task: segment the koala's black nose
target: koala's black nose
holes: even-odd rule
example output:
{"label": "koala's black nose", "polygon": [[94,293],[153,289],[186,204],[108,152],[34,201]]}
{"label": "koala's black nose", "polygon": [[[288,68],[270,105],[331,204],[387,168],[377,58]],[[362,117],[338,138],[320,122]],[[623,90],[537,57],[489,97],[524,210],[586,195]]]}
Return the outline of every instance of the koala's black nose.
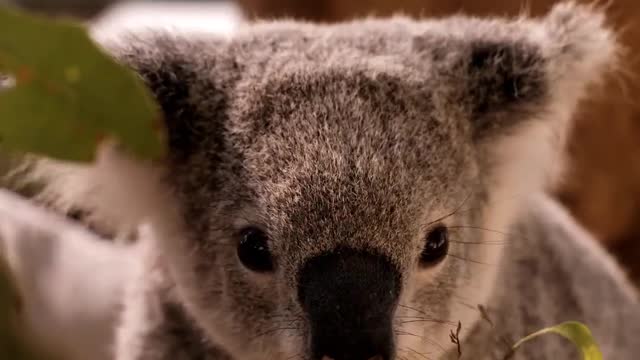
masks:
{"label": "koala's black nose", "polygon": [[313,258],[307,261],[299,273],[298,298],[308,318],[311,332],[310,337],[310,349],[313,360],[389,360],[393,358],[394,350],[394,340],[392,328],[392,320],[401,286],[401,278],[397,269],[385,258],[381,256],[346,248],[342,248]]}

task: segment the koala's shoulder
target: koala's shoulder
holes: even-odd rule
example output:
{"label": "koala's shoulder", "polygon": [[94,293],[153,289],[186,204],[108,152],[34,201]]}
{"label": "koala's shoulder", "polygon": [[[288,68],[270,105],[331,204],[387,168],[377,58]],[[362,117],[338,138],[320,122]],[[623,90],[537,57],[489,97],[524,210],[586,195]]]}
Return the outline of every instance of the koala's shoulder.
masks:
{"label": "koala's shoulder", "polygon": [[[488,315],[493,322],[492,326],[484,322],[478,325],[478,330],[469,340],[468,347],[481,348],[495,339],[510,337],[514,340],[545,327],[571,320],[587,324],[600,345],[605,358],[627,359],[632,357],[631,353],[640,347],[638,339],[631,335],[640,331],[640,313],[638,296],[622,270],[615,261],[585,229],[581,227],[561,205],[546,195],[539,195],[530,201],[529,205],[505,239],[505,253],[501,265],[501,270],[493,299],[488,305]],[[520,352],[520,356],[574,358],[576,354],[573,346],[562,339],[549,338],[539,342],[540,346],[524,347]],[[498,340],[489,352],[503,349]]]}

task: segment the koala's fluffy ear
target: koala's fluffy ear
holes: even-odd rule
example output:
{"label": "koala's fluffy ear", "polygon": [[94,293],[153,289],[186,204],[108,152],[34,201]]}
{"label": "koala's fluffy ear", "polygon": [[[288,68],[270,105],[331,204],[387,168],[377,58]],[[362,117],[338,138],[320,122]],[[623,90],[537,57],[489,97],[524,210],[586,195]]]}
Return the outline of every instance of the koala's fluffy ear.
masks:
{"label": "koala's fluffy ear", "polygon": [[[218,46],[213,39],[201,44],[192,37],[188,40],[166,35],[132,35],[101,41],[101,45],[120,62],[138,73],[152,92],[161,108],[168,132],[169,152],[169,161],[187,167],[201,145],[213,152],[222,142],[221,128],[224,121],[227,89],[230,79],[238,73],[234,61],[224,54],[223,46]],[[156,167],[129,157],[110,144],[106,144],[98,149],[96,162],[89,167],[62,163],[51,160],[41,160],[34,163],[27,179],[46,184],[39,196],[42,201],[63,212],[79,209],[88,214],[87,221],[108,233],[127,232],[135,230],[145,216],[158,209],[173,208],[164,201],[158,180],[163,175]],[[199,56],[203,51],[220,53]]]}
{"label": "koala's fluffy ear", "polygon": [[489,20],[460,17],[436,22],[427,33],[434,34],[424,50],[430,49],[434,73],[442,77],[438,84],[447,84],[442,96],[436,97],[444,112],[468,122],[468,129],[477,147],[480,166],[484,172],[484,181],[492,184],[489,196],[493,211],[486,220],[487,227],[498,229],[506,228],[510,217],[521,208],[516,205],[520,200],[556,184],[563,174],[565,161],[563,151],[573,115],[578,103],[590,84],[602,79],[607,70],[615,66],[618,51],[614,32],[605,26],[605,14],[595,7],[579,5],[570,2],[557,5],[544,18],[534,19],[525,17],[510,21],[502,19]]}
{"label": "koala's fluffy ear", "polygon": [[[566,121],[589,84],[601,79],[606,70],[614,66],[617,50],[614,33],[605,26],[605,17],[601,10],[591,6],[578,5],[570,2],[556,5],[547,16],[541,19],[529,19],[523,18],[510,22],[501,20],[487,21],[468,19],[458,32],[454,32],[442,49],[446,51],[447,43],[453,41],[461,48],[457,52],[442,55],[444,59],[433,61],[444,68],[442,73],[457,85],[453,101],[465,104],[477,139],[489,137],[502,130],[509,132],[522,122],[543,118],[561,123]],[[452,28],[461,19],[452,19],[447,27]]]}
{"label": "koala's fluffy ear", "polygon": [[207,139],[212,148],[217,137],[226,105],[226,76],[232,71],[219,71],[219,67],[226,66],[227,59],[216,54],[201,57],[196,55],[203,51],[216,52],[216,47],[212,39],[205,45],[193,39],[182,39],[166,34],[145,37],[128,36],[123,47],[111,44],[106,45],[119,61],[130,67],[140,75],[157,100],[161,108],[168,134],[168,140],[171,157],[178,161],[182,161]]}

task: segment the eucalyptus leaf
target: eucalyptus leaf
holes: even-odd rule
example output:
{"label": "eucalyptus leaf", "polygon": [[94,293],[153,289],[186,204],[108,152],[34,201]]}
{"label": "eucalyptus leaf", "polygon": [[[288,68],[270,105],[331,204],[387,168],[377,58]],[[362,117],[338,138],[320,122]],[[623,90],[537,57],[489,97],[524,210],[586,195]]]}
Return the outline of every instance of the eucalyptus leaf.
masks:
{"label": "eucalyptus leaf", "polygon": [[602,360],[603,358],[601,353],[588,327],[580,322],[572,321],[568,321],[555,326],[543,329],[527,336],[518,341],[513,347],[512,350],[514,351],[528,341],[543,335],[550,334],[555,334],[560,335],[574,343],[581,351],[583,356],[583,360]]}
{"label": "eucalyptus leaf", "polygon": [[74,161],[92,161],[98,143],[106,139],[113,139],[137,155],[146,158],[159,158],[164,152],[162,124],[159,108],[142,82],[133,72],[117,63],[93,42],[85,29],[81,26],[69,21],[49,19],[25,14],[5,8],[0,8],[0,69],[12,78],[12,86],[0,90],[0,145],[8,149]]}

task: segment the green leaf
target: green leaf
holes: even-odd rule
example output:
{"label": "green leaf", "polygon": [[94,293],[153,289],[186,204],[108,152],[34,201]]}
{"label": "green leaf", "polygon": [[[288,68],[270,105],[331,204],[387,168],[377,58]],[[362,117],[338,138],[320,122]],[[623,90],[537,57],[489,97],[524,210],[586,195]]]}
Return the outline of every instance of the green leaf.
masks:
{"label": "green leaf", "polygon": [[133,72],[118,64],[93,42],[84,28],[71,22],[43,18],[24,14],[0,7],[0,68],[14,79],[14,86],[0,90],[0,145],[9,149],[75,161],[91,161],[99,141],[112,138],[136,154],[145,158],[158,158],[164,153],[164,146],[161,117],[159,108],[142,82]]}
{"label": "green leaf", "polygon": [[583,360],[602,360],[603,358],[601,353],[588,327],[580,322],[570,321],[558,325],[540,330],[521,339],[513,346],[512,350],[514,351],[520,347],[523,343],[543,335],[552,333],[560,335],[573,342],[581,351],[583,356]]}

